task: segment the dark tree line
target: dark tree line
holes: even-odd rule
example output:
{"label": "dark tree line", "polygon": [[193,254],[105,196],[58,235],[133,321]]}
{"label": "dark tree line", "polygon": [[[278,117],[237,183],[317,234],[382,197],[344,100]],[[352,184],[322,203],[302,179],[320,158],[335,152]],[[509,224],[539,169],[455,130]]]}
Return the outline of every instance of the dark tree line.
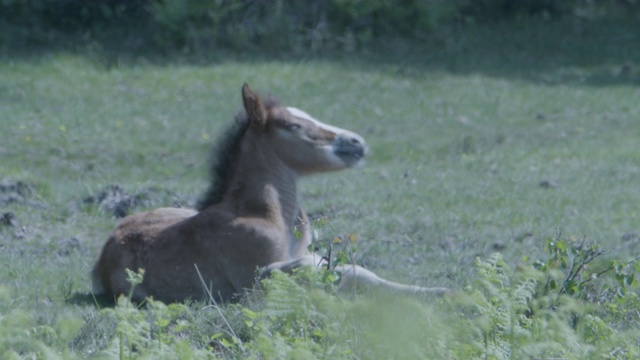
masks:
{"label": "dark tree line", "polygon": [[418,39],[429,34],[442,25],[491,22],[534,17],[549,20],[572,16],[637,15],[640,8],[640,0],[364,0],[91,0],[2,0],[0,4],[0,46],[29,46],[48,43],[66,37],[114,42],[135,47],[147,46],[170,49],[235,48],[265,48],[277,50],[334,48],[362,46],[374,40],[401,37],[408,39]]}

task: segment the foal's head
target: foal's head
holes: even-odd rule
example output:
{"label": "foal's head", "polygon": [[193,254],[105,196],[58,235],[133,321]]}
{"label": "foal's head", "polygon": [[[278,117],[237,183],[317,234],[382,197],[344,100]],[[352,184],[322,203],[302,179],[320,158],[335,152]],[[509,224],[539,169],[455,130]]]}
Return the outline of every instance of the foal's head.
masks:
{"label": "foal's head", "polygon": [[308,174],[318,172],[333,171],[356,166],[367,153],[367,145],[363,138],[356,133],[320,122],[305,112],[296,108],[280,106],[274,103],[265,103],[258,94],[251,90],[246,83],[242,89],[243,102],[249,124],[247,131],[251,131],[268,140],[271,147],[279,158],[290,168],[300,174]]}
{"label": "foal's head", "polygon": [[282,107],[272,99],[265,101],[245,84],[242,91],[245,114],[237,118],[236,123],[222,138],[215,152],[211,170],[212,182],[208,190],[198,204],[198,210],[203,210],[221,201],[226,191],[228,191],[234,170],[238,165],[242,144],[246,141],[260,141],[264,146],[268,146],[287,167],[301,175],[327,171],[333,171],[356,166],[367,153],[367,147],[363,138],[352,132],[319,122],[303,111],[290,107]]}

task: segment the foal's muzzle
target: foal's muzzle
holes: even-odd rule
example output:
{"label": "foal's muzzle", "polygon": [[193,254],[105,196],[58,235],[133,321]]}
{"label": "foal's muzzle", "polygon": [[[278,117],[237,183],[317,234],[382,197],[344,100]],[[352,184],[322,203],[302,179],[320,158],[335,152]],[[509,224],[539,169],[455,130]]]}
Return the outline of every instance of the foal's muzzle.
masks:
{"label": "foal's muzzle", "polygon": [[353,135],[339,135],[334,142],[334,153],[344,161],[349,166],[353,166],[359,162],[368,152],[368,148],[363,138]]}

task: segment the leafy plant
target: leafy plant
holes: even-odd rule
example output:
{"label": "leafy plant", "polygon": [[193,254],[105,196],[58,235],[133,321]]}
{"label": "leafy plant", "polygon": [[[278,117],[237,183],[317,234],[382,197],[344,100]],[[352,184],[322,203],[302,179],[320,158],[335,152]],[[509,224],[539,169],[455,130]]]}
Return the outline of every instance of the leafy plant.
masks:
{"label": "leafy plant", "polygon": [[[549,273],[544,284],[544,293],[556,291],[560,294],[566,293],[570,295],[583,298],[592,301],[602,301],[606,293],[611,293],[612,285],[602,283],[606,275],[612,275],[617,283],[614,293],[619,297],[624,297],[628,290],[634,290],[638,288],[638,282],[636,275],[640,270],[639,256],[627,262],[616,259],[609,260],[604,266],[593,265],[595,260],[602,257],[605,253],[598,244],[588,244],[584,238],[581,242],[562,239],[560,233],[556,239],[546,239],[545,251],[550,255],[546,260],[538,260],[534,262],[534,266],[541,271]],[[564,275],[560,280],[554,275],[554,270],[560,270]]]}
{"label": "leafy plant", "polygon": [[[637,283],[635,279],[637,268],[630,266],[637,261],[624,262],[624,266],[618,266],[620,260],[611,260],[603,270],[591,270],[589,264],[605,253],[595,244],[585,245],[585,241],[576,242],[559,239],[547,240],[545,249],[549,257],[519,265],[514,272],[498,253],[485,260],[476,259],[476,267],[479,278],[476,286],[466,290],[473,300],[462,307],[467,309],[467,315],[481,335],[481,341],[476,342],[477,350],[489,358],[556,357],[561,358],[579,356],[586,358],[595,357],[604,352],[617,355],[612,357],[632,358],[640,349],[631,339],[638,334],[639,327],[627,328],[628,332],[615,333],[615,324],[608,320],[617,312],[621,311],[620,304],[637,303]],[[610,273],[616,280],[612,285],[603,277]],[[612,289],[616,291],[617,297],[602,296]],[[593,307],[593,303],[598,303],[599,307]],[[604,304],[608,310],[601,310]]]}
{"label": "leafy plant", "polygon": [[[340,282],[341,274],[337,269],[340,266],[352,264],[356,264],[356,259],[357,249],[355,245],[358,239],[358,235],[355,233],[344,234],[333,237],[331,241],[320,241],[316,239],[308,246],[308,250],[321,256],[321,260],[325,262],[324,271],[321,272],[322,276],[321,284],[316,285],[336,285]],[[314,222],[315,227],[321,227],[323,219],[320,219]]]}

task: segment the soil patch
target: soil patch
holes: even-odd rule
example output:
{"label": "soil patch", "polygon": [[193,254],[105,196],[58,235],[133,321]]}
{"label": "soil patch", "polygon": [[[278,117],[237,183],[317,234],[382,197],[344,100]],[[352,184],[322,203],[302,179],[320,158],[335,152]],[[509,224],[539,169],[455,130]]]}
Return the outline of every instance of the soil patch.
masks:
{"label": "soil patch", "polygon": [[46,206],[43,203],[29,199],[34,196],[34,190],[35,186],[22,181],[18,181],[8,178],[0,179],[0,205],[20,204],[43,208]]}
{"label": "soil patch", "polygon": [[109,185],[95,195],[86,196],[83,200],[84,203],[97,204],[101,209],[110,213],[117,218],[121,218],[127,216],[134,208],[146,205],[150,202],[149,190],[144,189],[134,194],[130,194],[121,185]]}

